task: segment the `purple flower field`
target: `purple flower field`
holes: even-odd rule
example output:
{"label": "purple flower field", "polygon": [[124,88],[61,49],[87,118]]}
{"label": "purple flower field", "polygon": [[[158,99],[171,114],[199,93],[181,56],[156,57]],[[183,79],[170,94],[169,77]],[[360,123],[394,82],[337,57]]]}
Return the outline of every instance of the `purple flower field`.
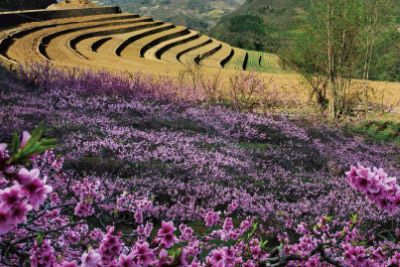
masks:
{"label": "purple flower field", "polygon": [[[261,235],[270,237],[271,245],[292,238],[288,229],[294,229],[299,225],[316,223],[324,216],[330,217],[334,226],[342,225],[356,215],[360,223],[359,228],[370,234],[381,230],[388,225],[400,223],[398,213],[382,210],[351,187],[347,181],[345,172],[353,165],[383,168],[390,176],[400,177],[400,148],[387,144],[371,144],[340,129],[334,129],[317,122],[313,122],[283,114],[239,112],[222,106],[209,105],[188,88],[185,97],[170,81],[156,82],[140,76],[127,80],[106,74],[85,73],[77,75],[69,75],[44,68],[18,78],[8,77],[0,81],[0,143],[10,143],[13,132],[31,131],[41,123],[45,126],[45,136],[57,139],[56,154],[64,157],[64,170],[70,177],[88,177],[87,184],[96,179],[114,186],[124,188],[124,192],[152,201],[152,207],[146,216],[155,222],[172,221],[198,227],[204,217],[210,216],[210,211],[230,214],[234,222],[248,218],[259,223]],[[82,203],[75,210],[75,214],[92,214],[91,209]],[[310,266],[365,266],[361,260],[358,264],[332,265],[311,265],[311,261],[319,262],[311,256]],[[165,240],[161,233],[159,242],[167,248],[177,240]],[[174,232],[173,226],[163,223],[160,231]],[[102,241],[112,237],[113,230],[109,230]],[[211,259],[206,266],[237,266],[212,264]],[[344,247],[348,253],[355,253],[352,247]],[[300,251],[295,247],[290,247],[287,252]],[[143,264],[117,266],[148,266]],[[367,265],[372,266],[391,266],[387,265]]]}

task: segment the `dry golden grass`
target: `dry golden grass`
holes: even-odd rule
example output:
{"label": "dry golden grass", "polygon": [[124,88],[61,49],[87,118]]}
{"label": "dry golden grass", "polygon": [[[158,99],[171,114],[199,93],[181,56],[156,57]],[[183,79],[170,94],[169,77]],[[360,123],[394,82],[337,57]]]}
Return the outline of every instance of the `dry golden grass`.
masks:
{"label": "dry golden grass", "polygon": [[217,52],[210,56],[205,58],[202,62],[201,62],[203,66],[218,68],[221,68],[221,61],[228,57],[231,52],[232,48],[231,46],[225,43],[221,42],[222,47]]}

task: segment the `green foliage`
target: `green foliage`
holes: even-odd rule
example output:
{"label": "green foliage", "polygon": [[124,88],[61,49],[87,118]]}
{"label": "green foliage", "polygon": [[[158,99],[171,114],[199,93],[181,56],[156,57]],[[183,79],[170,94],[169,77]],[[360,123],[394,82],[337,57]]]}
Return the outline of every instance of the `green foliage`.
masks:
{"label": "green foliage", "polygon": [[172,259],[173,262],[177,262],[178,259],[182,252],[182,248],[186,246],[184,245],[188,245],[184,242],[180,242],[176,244],[175,245],[168,249],[168,254]]}
{"label": "green foliage", "polygon": [[[400,81],[400,33],[395,29],[391,29],[384,33],[381,38],[378,39],[375,48],[372,60],[372,64],[370,74],[370,79],[375,80],[395,81],[396,82]],[[360,77],[361,75],[357,76]]]}
{"label": "green foliage", "polygon": [[238,145],[241,148],[248,150],[257,150],[262,151],[268,148],[268,145],[265,143],[242,142],[239,142]]}
{"label": "green foliage", "polygon": [[[303,13],[304,7],[308,6],[309,0],[249,0],[233,12],[222,17],[219,23],[211,30],[210,34],[235,46],[250,50],[267,51],[272,53],[276,52],[289,37],[298,17]],[[232,28],[232,21],[237,26]]]}
{"label": "green foliage", "polygon": [[[352,79],[368,80],[371,76],[372,71],[381,73],[390,66],[396,72],[397,60],[389,64],[376,59],[377,55],[376,50],[377,43],[382,44],[381,50],[388,46],[386,42],[382,43],[384,33],[392,31],[393,35],[398,35],[396,27],[393,23],[394,18],[393,9],[393,0],[381,0],[377,3],[372,0],[320,0],[311,2],[312,4],[290,44],[279,52],[285,63],[299,72],[312,87],[312,96],[316,96],[321,108],[325,110],[329,107],[333,118],[351,114],[353,109],[362,102],[360,98],[350,92]],[[363,92],[362,104],[368,109],[368,92],[365,88]],[[381,67],[377,67],[378,60],[383,63]]]}
{"label": "green foliage", "polygon": [[351,220],[350,218],[352,224],[354,225],[358,222],[359,216],[358,218],[358,214],[352,214],[351,216]]}
{"label": "green foliage", "polygon": [[363,135],[376,142],[392,142],[396,144],[400,145],[400,123],[393,122],[387,121],[367,121],[369,122],[364,122],[350,128],[354,132]]}
{"label": "green foliage", "polygon": [[25,145],[21,147],[20,137],[16,134],[14,134],[10,147],[10,151],[11,155],[10,163],[23,163],[29,160],[31,156],[42,153],[52,148],[57,144],[55,139],[42,138],[43,133],[44,129],[42,125],[33,130],[30,137],[28,141]]}
{"label": "green foliage", "polygon": [[255,222],[252,224],[252,228],[248,231],[247,235],[243,235],[245,236],[247,241],[251,239],[251,237],[252,239],[258,229],[258,224],[259,223]]}
{"label": "green foliage", "polygon": [[240,15],[230,18],[229,23],[229,27],[231,31],[239,33],[248,33],[248,32],[256,34],[266,34],[266,30],[264,26],[264,22],[262,18],[258,16],[256,16],[247,14],[245,15]]}
{"label": "green foliage", "polygon": [[[306,15],[299,20],[295,31],[291,32],[291,40],[280,51],[280,55],[288,62],[294,63],[302,73],[323,74],[329,67],[327,48],[330,44],[333,50],[334,62],[343,62],[347,60],[348,64],[336,65],[337,74],[351,78],[363,79],[364,67],[367,42],[374,38],[373,48],[369,79],[398,81],[400,76],[400,44],[400,34],[394,22],[394,14],[398,11],[398,7],[394,5],[392,0],[380,1],[376,12],[379,12],[376,28],[372,29],[371,22],[374,18],[370,5],[376,5],[375,1],[347,0],[334,0],[330,1],[312,1],[313,5],[309,7]],[[332,4],[331,20],[327,21],[328,3]],[[326,29],[325,24],[331,25],[330,38]],[[341,48],[346,48],[349,53],[342,54]],[[345,43],[342,38],[346,38]]]}

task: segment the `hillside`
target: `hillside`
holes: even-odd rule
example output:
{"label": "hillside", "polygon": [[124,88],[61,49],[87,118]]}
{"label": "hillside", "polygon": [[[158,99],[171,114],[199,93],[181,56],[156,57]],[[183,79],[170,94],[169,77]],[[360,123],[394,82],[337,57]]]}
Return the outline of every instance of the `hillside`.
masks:
{"label": "hillside", "polygon": [[153,17],[157,19],[189,27],[203,32],[215,26],[221,17],[222,15],[230,13],[244,3],[245,0],[210,0],[206,1],[196,0],[137,0],[133,1],[129,0],[99,0],[97,4],[108,5],[117,5],[121,7],[123,11]]}
{"label": "hillside", "polygon": [[266,50],[274,53],[279,47],[282,41],[287,38],[294,26],[297,20],[306,11],[309,0],[248,0],[245,4],[241,6],[233,12],[222,17],[218,24],[211,31],[211,35],[226,41],[228,40],[231,44],[242,48],[258,50]]}

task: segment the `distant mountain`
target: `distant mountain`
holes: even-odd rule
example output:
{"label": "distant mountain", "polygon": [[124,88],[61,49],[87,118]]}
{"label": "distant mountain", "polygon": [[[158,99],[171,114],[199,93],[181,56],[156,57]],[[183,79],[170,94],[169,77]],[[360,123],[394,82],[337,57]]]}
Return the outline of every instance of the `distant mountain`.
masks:
{"label": "distant mountain", "polygon": [[307,11],[310,0],[247,0],[244,4],[234,11],[222,17],[218,24],[210,31],[210,34],[233,45],[247,49],[262,50],[266,50],[269,52],[275,52],[284,41],[288,39],[298,19]]}
{"label": "distant mountain", "polygon": [[180,25],[184,25],[190,28],[205,32],[215,26],[222,16],[231,12],[238,8],[246,0],[98,0],[93,2],[103,5],[119,5],[123,11],[154,17],[154,18]]}

